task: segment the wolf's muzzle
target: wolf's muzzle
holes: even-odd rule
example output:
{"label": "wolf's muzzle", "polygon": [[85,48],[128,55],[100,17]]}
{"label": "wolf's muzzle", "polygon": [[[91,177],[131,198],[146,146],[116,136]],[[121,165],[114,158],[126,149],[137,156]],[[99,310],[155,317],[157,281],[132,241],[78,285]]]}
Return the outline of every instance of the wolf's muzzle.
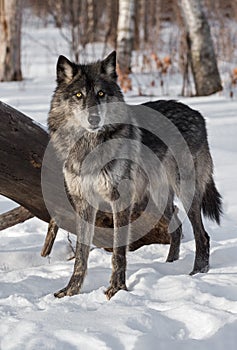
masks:
{"label": "wolf's muzzle", "polygon": [[99,115],[97,114],[90,114],[88,118],[88,121],[91,126],[95,127],[99,125],[101,119]]}

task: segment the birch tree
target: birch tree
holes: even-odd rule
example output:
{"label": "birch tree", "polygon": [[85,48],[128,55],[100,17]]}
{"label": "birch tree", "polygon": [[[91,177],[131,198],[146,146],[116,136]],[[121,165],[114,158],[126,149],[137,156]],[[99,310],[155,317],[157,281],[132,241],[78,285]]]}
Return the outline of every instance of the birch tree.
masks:
{"label": "birch tree", "polygon": [[22,80],[21,65],[21,4],[21,0],[0,0],[0,81],[17,81]]}
{"label": "birch tree", "polygon": [[96,18],[95,14],[96,10],[96,2],[93,0],[87,0],[87,14],[88,18],[87,31],[87,40],[92,43],[95,41],[96,27]]}
{"label": "birch tree", "polygon": [[190,51],[191,67],[196,89],[196,94],[199,96],[203,96],[212,94],[223,89],[222,87],[215,54],[209,25],[202,6],[202,0],[180,0],[180,4],[186,27],[188,46],[188,50]]}
{"label": "birch tree", "polygon": [[135,4],[135,0],[119,0],[119,11],[117,33],[117,53],[118,69],[121,87],[124,89],[127,89],[124,85],[126,82],[128,90],[130,82],[128,78],[128,74],[130,73],[131,69],[131,62],[133,46],[134,36],[134,22]]}

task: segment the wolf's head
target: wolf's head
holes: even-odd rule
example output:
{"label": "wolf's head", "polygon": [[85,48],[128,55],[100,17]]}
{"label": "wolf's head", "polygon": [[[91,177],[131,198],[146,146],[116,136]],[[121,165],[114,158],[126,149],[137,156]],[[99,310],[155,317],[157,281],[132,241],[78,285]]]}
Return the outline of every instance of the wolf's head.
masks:
{"label": "wolf's head", "polygon": [[64,114],[66,118],[73,118],[73,123],[91,132],[99,131],[103,127],[107,111],[108,105],[114,102],[123,102],[123,96],[116,82],[117,77],[116,70],[116,53],[115,51],[103,60],[88,64],[77,64],[70,62],[65,56],[59,56],[57,64],[57,87],[53,99],[51,108],[61,109],[60,114],[64,109]]}

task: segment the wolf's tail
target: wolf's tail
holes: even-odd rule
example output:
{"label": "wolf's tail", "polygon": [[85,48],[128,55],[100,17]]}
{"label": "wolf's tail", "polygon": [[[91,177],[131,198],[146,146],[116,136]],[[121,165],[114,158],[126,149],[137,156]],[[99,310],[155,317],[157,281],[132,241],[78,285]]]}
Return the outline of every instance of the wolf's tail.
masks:
{"label": "wolf's tail", "polygon": [[220,217],[223,212],[222,209],[222,201],[221,196],[216,188],[213,178],[211,177],[210,181],[207,183],[205,192],[203,196],[202,205],[203,214],[211,219],[216,221],[219,225],[220,223]]}

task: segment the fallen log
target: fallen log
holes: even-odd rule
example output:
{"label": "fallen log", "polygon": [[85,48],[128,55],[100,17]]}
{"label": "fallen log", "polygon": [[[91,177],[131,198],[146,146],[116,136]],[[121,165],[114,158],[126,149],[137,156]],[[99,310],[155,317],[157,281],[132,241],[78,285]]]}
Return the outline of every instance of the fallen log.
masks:
{"label": "fallen log", "polygon": [[[42,164],[45,151],[49,141],[48,133],[38,124],[30,118],[13,108],[1,102],[0,103],[0,194],[9,198],[16,202],[28,210],[31,214],[46,222],[50,222],[51,218],[46,206],[42,192],[41,179]],[[97,215],[95,234],[93,242],[96,246],[111,249],[113,238],[112,230],[105,230],[113,227],[112,214],[99,211]],[[144,245],[154,243],[160,243],[167,244],[171,241],[168,232],[168,224],[163,217],[152,228],[148,233],[134,242],[130,247],[132,251]],[[58,198],[52,198],[54,209],[55,211],[53,216],[56,221],[58,226],[72,233],[75,233],[75,217],[65,209],[64,203],[60,199],[60,194]],[[57,174],[52,164],[49,166],[50,180],[46,187],[50,191],[57,193]],[[149,224],[154,217],[155,213],[151,213],[143,219],[144,228],[149,227]],[[144,210],[144,202],[137,205],[135,217],[138,217]],[[50,251],[53,243],[48,240],[48,248],[42,254]],[[51,238],[54,241],[57,231],[51,231]]]}

